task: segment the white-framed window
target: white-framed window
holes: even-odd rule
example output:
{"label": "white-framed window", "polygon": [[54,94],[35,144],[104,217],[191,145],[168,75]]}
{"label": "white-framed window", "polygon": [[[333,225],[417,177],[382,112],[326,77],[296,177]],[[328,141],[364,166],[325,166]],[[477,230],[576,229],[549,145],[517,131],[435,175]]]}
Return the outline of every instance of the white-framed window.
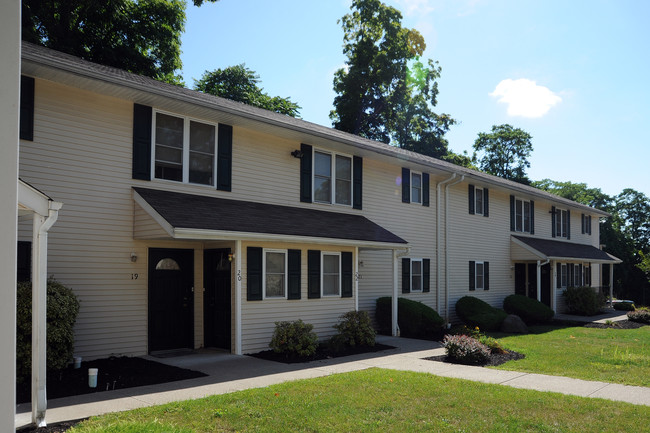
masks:
{"label": "white-framed window", "polygon": [[556,209],[555,221],[556,227],[556,237],[568,237],[568,214],[567,210],[560,209]]}
{"label": "white-framed window", "polygon": [[263,282],[264,286],[263,288],[264,298],[278,298],[285,299],[287,292],[287,250],[263,249],[263,273],[264,277]]}
{"label": "white-framed window", "polygon": [[411,292],[423,292],[423,263],[422,259],[414,259],[414,258],[410,260],[411,266],[411,270],[410,274],[411,278]]}
{"label": "white-framed window", "polygon": [[347,155],[335,154],[319,150],[315,150],[313,156],[313,201],[317,203],[337,204],[351,206],[352,204],[352,157]]}
{"label": "white-framed window", "polygon": [[417,172],[411,171],[411,203],[422,204],[422,174]]}
{"label": "white-framed window", "polygon": [[155,178],[187,183],[200,184],[214,186],[216,177],[216,147],[216,125],[206,122],[196,120],[159,111],[155,111],[153,130],[154,144],[153,148],[152,167]]}
{"label": "white-framed window", "polygon": [[481,188],[475,188],[475,214],[482,215],[484,214],[484,190]]}
{"label": "white-framed window", "polygon": [[563,263],[558,263],[557,266],[557,277],[556,284],[557,288],[565,289],[567,288],[568,280],[568,269],[567,264]]}
{"label": "white-framed window", "polygon": [[340,297],[341,295],[341,254],[337,252],[321,252],[321,280],[322,296],[325,297],[333,296]]}
{"label": "white-framed window", "polygon": [[475,287],[477,290],[480,289],[484,289],[485,287],[485,283],[484,262],[480,262],[479,261],[475,262]]}
{"label": "white-framed window", "polygon": [[531,233],[532,230],[531,217],[532,206],[530,201],[517,198],[515,200],[515,231],[522,232]]}

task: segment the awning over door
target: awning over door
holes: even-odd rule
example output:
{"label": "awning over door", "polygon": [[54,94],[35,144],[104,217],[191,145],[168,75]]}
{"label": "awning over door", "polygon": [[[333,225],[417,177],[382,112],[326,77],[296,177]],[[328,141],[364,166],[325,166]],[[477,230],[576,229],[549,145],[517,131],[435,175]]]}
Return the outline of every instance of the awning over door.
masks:
{"label": "awning over door", "polygon": [[[333,212],[307,208],[294,207],[234,200],[134,187],[134,200],[142,209],[160,225],[168,237],[183,239],[260,240],[296,241],[325,244],[350,245],[361,247],[394,249],[404,247],[407,242],[403,239],[361,215]],[[138,233],[138,218],[136,218],[136,233]]]}
{"label": "awning over door", "polygon": [[579,261],[595,263],[608,263],[612,264],[621,263],[620,259],[604,251],[590,245],[580,244],[555,240],[518,236],[513,235],[511,238],[511,255],[513,260],[544,260],[567,261]]}

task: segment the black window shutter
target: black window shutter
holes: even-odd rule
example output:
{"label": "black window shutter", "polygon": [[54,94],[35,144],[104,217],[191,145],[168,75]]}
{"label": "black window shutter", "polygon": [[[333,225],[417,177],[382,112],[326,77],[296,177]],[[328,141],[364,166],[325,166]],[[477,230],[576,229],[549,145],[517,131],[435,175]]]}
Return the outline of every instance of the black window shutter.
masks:
{"label": "black window shutter", "polygon": [[484,270],[484,290],[489,290],[489,262],[485,261],[484,264],[483,268]]}
{"label": "black window shutter", "polygon": [[133,129],[133,144],[132,167],[132,179],[151,180],[151,161],[152,131],[152,109],[151,107],[138,104],[134,104]]}
{"label": "black window shutter", "polygon": [[552,229],[551,231],[552,237],[556,237],[556,210],[555,206],[552,206],[551,211],[551,219]]}
{"label": "black window shutter", "polygon": [[516,230],[515,219],[516,218],[515,213],[515,197],[514,195],[510,195],[510,228],[511,232]]}
{"label": "black window shutter", "polygon": [[301,298],[301,250],[290,249],[288,252],[288,299],[292,300]]}
{"label": "black window shutter", "polygon": [[310,203],[312,202],[312,146],[307,144],[301,144],[301,150],[302,156],[300,162],[300,201]]}
{"label": "black window shutter", "polygon": [[430,206],[430,177],[429,173],[423,173],[422,178],[422,193],[423,197],[422,202],[423,206]]}
{"label": "black window shutter", "polygon": [[342,252],[341,255],[342,281],[342,297],[353,297],[353,256],[352,252]]}
{"label": "black window shutter", "polygon": [[567,288],[568,287],[573,287],[574,285],[574,264],[568,264],[567,268],[568,268]]}
{"label": "black window shutter", "polygon": [[311,299],[320,298],[321,291],[320,286],[321,262],[321,254],[319,250],[308,250],[308,298]]}
{"label": "black window shutter", "polygon": [[533,234],[535,233],[535,228],[534,209],[534,201],[531,200],[530,203],[530,233]]}
{"label": "black window shutter", "polygon": [[430,292],[430,259],[424,259],[422,260],[423,272],[423,283],[422,281],[423,292]]}
{"label": "black window shutter", "polygon": [[484,214],[483,212],[484,217],[488,217],[489,215],[489,189],[484,187],[483,192],[483,202]]}
{"label": "black window shutter", "polygon": [[247,247],[247,300],[249,301],[262,300],[262,258],[263,250],[259,247]]}
{"label": "black window shutter", "polygon": [[475,189],[474,185],[470,184],[468,186],[468,202],[469,214],[475,214]]}
{"label": "black window shutter", "polygon": [[20,96],[20,121],[19,138],[25,140],[33,141],[34,115],[34,94],[35,82],[34,78],[21,75]]}
{"label": "black window shutter", "polygon": [[588,224],[587,226],[588,230],[588,234],[590,235],[592,234],[591,223],[591,215],[589,215],[588,218]]}
{"label": "black window shutter", "polygon": [[567,239],[571,239],[571,231],[570,210],[567,210],[567,214],[566,212],[567,218]]}
{"label": "black window shutter", "polygon": [[583,212],[581,215],[581,234],[585,234],[585,215]]}
{"label": "black window shutter", "polygon": [[363,158],[354,155],[353,160],[353,209],[362,209],[362,174]]}
{"label": "black window shutter", "polygon": [[402,293],[410,293],[410,284],[411,280],[410,271],[410,258],[402,258]]}
{"label": "black window shutter", "polygon": [[562,287],[561,278],[561,271],[562,267],[561,263],[557,263],[556,268],[556,287],[558,288]]}
{"label": "black window shutter", "polygon": [[410,170],[407,168],[402,168],[402,201],[405,203],[410,203]]}
{"label": "black window shutter", "polygon": [[232,151],[233,127],[229,125],[219,124],[218,129],[218,147],[217,170],[217,189],[224,191],[231,191],[232,179]]}
{"label": "black window shutter", "polygon": [[469,261],[469,290],[471,291],[475,290],[475,261]]}
{"label": "black window shutter", "polygon": [[581,285],[585,285],[586,287],[586,284],[584,284],[583,271],[583,265],[581,264],[578,265],[579,278],[581,281]]}

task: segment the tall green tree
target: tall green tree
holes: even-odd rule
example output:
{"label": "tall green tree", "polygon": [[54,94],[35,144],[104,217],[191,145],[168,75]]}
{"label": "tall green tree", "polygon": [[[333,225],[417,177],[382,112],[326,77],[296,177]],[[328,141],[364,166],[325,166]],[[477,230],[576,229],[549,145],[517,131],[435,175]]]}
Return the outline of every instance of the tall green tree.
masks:
{"label": "tall green tree", "polygon": [[[181,34],[184,30],[186,4],[183,0],[22,0],[22,34],[24,40],[86,59],[98,63],[123,69],[134,73],[177,84],[183,83],[178,71],[182,67],[180,56]],[[195,5],[203,4],[203,0],[194,0]]]}
{"label": "tall green tree", "polygon": [[384,4],[379,0],[353,0],[350,12],[339,21],[344,31],[343,53],[347,56],[346,66],[336,71],[334,79],[334,89],[337,95],[334,100],[334,110],[329,114],[335,128],[371,139],[393,144],[403,148],[436,157],[442,157],[448,154],[448,144],[443,136],[456,121],[447,114],[436,114],[433,110],[437,102],[438,86],[441,70],[439,65],[431,60],[423,62],[419,59],[426,47],[424,39],[417,30],[405,28],[401,24],[402,16],[399,11]]}
{"label": "tall green tree", "polygon": [[293,102],[287,97],[271,96],[263,92],[263,89],[259,87],[259,75],[245,66],[245,64],[242,64],[222,69],[218,69],[212,72],[206,71],[203,75],[195,84],[194,89],[200,91],[269,110],[294,117],[298,117],[300,108],[298,104]]}
{"label": "tall green tree", "polygon": [[[530,167],[529,158],[533,149],[531,141],[531,135],[519,128],[515,128],[509,124],[493,125],[490,133],[479,133],[473,146],[475,151],[474,160],[481,170],[496,176],[526,184],[530,182],[525,171]],[[481,157],[476,157],[478,152]]]}

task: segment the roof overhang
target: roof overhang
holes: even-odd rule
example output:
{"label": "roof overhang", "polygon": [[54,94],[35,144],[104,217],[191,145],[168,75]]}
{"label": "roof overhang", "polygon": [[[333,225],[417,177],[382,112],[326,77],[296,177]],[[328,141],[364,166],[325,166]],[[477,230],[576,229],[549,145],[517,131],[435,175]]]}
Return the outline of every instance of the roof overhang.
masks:
{"label": "roof overhang", "polygon": [[[562,261],[578,261],[594,263],[600,263],[617,264],[623,261],[608,253],[593,246],[589,245],[546,239],[541,239],[514,235],[510,237],[512,243],[521,247],[533,255],[541,260]],[[517,256],[512,258],[517,261]]]}
{"label": "roof overhang", "polygon": [[261,203],[257,203],[143,188],[133,188],[134,201],[152,218],[156,221],[169,237],[180,240],[226,240],[293,242],[328,245],[351,246],[373,249],[402,249],[406,247],[407,242],[398,236],[360,215],[323,211],[317,209],[283,206]]}
{"label": "roof overhang", "polygon": [[36,188],[20,179],[19,178],[18,187],[18,215],[21,216],[28,215],[34,213],[47,218],[50,210],[58,210],[62,207],[62,203],[53,201],[50,197]]}

